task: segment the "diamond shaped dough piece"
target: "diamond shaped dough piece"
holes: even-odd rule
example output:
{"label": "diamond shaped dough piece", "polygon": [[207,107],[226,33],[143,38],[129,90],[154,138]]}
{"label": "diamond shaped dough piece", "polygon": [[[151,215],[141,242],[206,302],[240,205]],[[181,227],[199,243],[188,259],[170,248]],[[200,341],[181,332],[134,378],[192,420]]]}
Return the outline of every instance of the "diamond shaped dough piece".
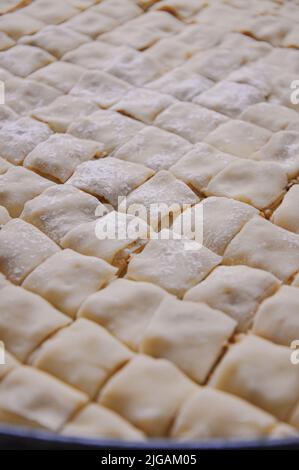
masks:
{"label": "diamond shaped dough piece", "polygon": [[165,436],[179,408],[192,392],[196,391],[196,386],[173,365],[168,361],[161,359],[155,359],[145,356],[139,355],[132,360],[119,372],[114,375],[108,382],[101,392],[99,399],[100,404],[106,406],[119,414],[148,435],[152,437]]}
{"label": "diamond shaped dough piece", "polygon": [[50,64],[38,70],[29,76],[30,79],[39,82],[44,83],[61,91],[67,94],[76,83],[84,72],[82,68],[73,64],[68,63],[66,62],[58,61]]}
{"label": "diamond shaped dough piece", "polygon": [[138,350],[142,336],[147,327],[149,322],[157,308],[164,298],[168,296],[168,293],[159,287],[149,283],[132,281],[127,279],[117,279],[100,291],[88,297],[79,310],[78,317],[83,317],[91,320],[101,325],[109,331],[114,336],[134,350]]}
{"label": "diamond shaped dough piece", "polygon": [[45,373],[28,366],[16,368],[4,378],[0,386],[0,412],[7,420],[8,424],[13,424],[15,423],[27,426],[40,427],[57,432],[75,413],[78,410],[87,403],[87,396],[80,392]]}
{"label": "diamond shaped dough piece", "polygon": [[61,4],[60,0],[52,0],[49,2],[46,0],[37,0],[29,5],[25,10],[27,14],[33,17],[50,24],[57,24],[61,23],[65,21],[71,17],[79,13],[79,9],[76,8],[69,3],[65,3]]}
{"label": "diamond shaped dough piece", "polygon": [[[0,30],[7,34],[11,37],[16,40],[27,34],[32,34],[38,31],[43,28],[45,24],[37,19],[31,18],[29,15],[25,14],[23,9],[23,11],[17,11],[10,14],[1,16],[0,21]],[[0,14],[2,13],[0,9]]]}
{"label": "diamond shaped dough piece", "polygon": [[251,123],[265,128],[273,132],[277,132],[285,129],[286,127],[294,122],[295,123],[299,121],[299,117],[296,111],[286,107],[273,103],[266,102],[262,102],[248,107],[246,110],[244,110],[240,116],[240,118]]}
{"label": "diamond shaped dough piece", "polygon": [[[0,53],[0,66],[3,67],[13,74],[22,77],[26,77],[38,69],[45,66],[55,60],[55,59],[52,55],[45,51],[36,47],[19,44],[11,48],[6,51]],[[26,56],[26,61],[22,59]]]}
{"label": "diamond shaped dough piece", "polygon": [[184,296],[184,300],[195,302],[202,302],[208,304],[211,308],[220,310],[225,313],[238,322],[237,330],[244,332],[251,326],[252,320],[261,302],[269,296],[273,295],[280,285],[280,281],[274,276],[268,272],[241,265],[239,266],[217,266],[207,278],[189,290]]}
{"label": "diamond shaped dough piece", "polygon": [[47,372],[65,382],[86,393],[92,398],[97,394],[99,389],[115,371],[125,364],[133,355],[124,345],[114,338],[103,328],[86,319],[78,319],[68,327],[62,330],[43,343],[39,349],[35,351],[32,357],[32,362],[34,366]]}
{"label": "diamond shaped dough piece", "polygon": [[294,184],[286,194],[280,206],[276,209],[271,218],[274,224],[293,232],[299,234],[299,215],[298,211],[299,203],[299,184]]}
{"label": "diamond shaped dough piece", "polygon": [[59,247],[34,226],[19,219],[12,219],[4,225],[0,231],[0,270],[12,283],[20,284],[25,277],[39,264],[45,260],[46,258],[59,251]]}
{"label": "diamond shaped dough piece", "polygon": [[18,287],[12,285],[8,285],[0,290],[0,297],[1,301],[0,312],[0,325],[1,339],[4,341],[6,348],[20,360],[25,361],[35,348],[37,348],[47,337],[66,325],[70,322],[69,318],[61,313],[39,296]]}
{"label": "diamond shaped dough piece", "polygon": [[160,305],[151,319],[142,339],[140,350],[143,353],[154,357],[167,359],[173,363],[194,381],[201,384],[205,382],[213,366],[222,353],[224,347],[234,331],[236,322],[219,311],[215,310],[204,304],[178,300],[174,298],[166,298]]}

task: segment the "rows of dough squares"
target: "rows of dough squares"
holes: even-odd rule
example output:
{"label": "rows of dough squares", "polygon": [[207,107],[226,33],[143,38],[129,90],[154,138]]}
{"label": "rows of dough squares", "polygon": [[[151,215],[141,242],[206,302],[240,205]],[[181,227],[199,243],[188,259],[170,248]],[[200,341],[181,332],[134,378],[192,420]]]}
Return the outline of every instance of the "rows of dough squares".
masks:
{"label": "rows of dough squares", "polygon": [[[298,73],[298,35],[299,7],[295,1],[284,5],[274,1],[216,0],[101,0],[34,1],[6,0],[0,8],[0,79],[5,82],[5,103],[0,108],[0,338],[6,345],[7,364],[0,367],[0,421],[5,424],[35,427],[67,435],[135,440],[160,437],[189,440],[294,436],[299,428],[299,371],[290,361],[290,343],[299,337],[298,309],[299,305],[299,123],[298,106],[290,101],[290,85]],[[127,196],[128,202],[146,205],[158,202],[190,204],[194,212],[203,207],[204,221],[203,248],[195,252],[186,250],[184,240],[152,240],[142,244],[128,240],[99,240],[94,233],[98,214],[123,208],[117,206],[118,196]]]}

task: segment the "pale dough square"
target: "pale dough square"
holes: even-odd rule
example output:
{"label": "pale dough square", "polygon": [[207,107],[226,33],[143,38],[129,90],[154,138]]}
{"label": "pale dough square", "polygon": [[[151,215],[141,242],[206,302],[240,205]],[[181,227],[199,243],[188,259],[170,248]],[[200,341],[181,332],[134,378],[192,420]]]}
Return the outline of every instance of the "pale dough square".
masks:
{"label": "pale dough square", "polygon": [[1,301],[0,308],[0,326],[1,338],[4,342],[7,349],[21,361],[25,361],[32,352],[37,347],[50,335],[59,329],[66,326],[70,321],[66,316],[61,313],[39,296],[29,292],[19,287],[9,285],[0,290],[0,297]]}
{"label": "pale dough square", "polygon": [[123,24],[116,28],[108,32],[100,35],[99,39],[110,44],[118,46],[125,45],[132,48],[143,51],[157,42],[160,38],[165,35],[158,30],[141,25],[135,24],[134,21],[130,21],[127,23]]}
{"label": "pale dough square", "polygon": [[0,51],[6,50],[7,49],[11,47],[15,44],[14,40],[10,38],[7,34],[1,31],[0,34]]}
{"label": "pale dough square", "polygon": [[251,327],[252,321],[260,303],[266,298],[272,295],[280,286],[280,281],[274,276],[266,271],[241,265],[239,266],[217,266],[207,278],[189,290],[184,296],[184,300],[195,302],[201,302],[205,303],[214,309],[218,309],[237,321],[237,331],[245,332]]}
{"label": "pale dough square", "polygon": [[145,57],[151,58],[162,65],[165,72],[181,65],[191,58],[193,54],[193,48],[189,45],[177,38],[172,37],[162,39],[155,44],[151,47],[144,53]]}
{"label": "pale dough square", "polygon": [[100,35],[115,28],[118,23],[112,18],[105,15],[99,14],[92,10],[88,10],[81,13],[75,16],[65,23],[66,27],[79,33],[90,36],[95,39],[99,34]]}
{"label": "pale dough square", "polygon": [[143,10],[136,4],[138,2],[126,2],[126,3],[122,0],[104,0],[106,1],[101,1],[99,5],[96,5],[91,8],[91,11],[105,15],[114,19],[119,23],[124,23],[131,19],[136,17],[142,14]]}
{"label": "pale dough square", "polygon": [[48,257],[60,250],[59,247],[34,226],[19,219],[12,219],[4,225],[0,231],[0,270],[12,283],[20,284],[23,280],[31,271]]}
{"label": "pale dough square", "polygon": [[40,69],[29,76],[30,79],[36,82],[40,82],[55,88],[65,93],[69,92],[77,82],[81,76],[84,72],[84,69],[76,65],[66,62],[58,61],[50,64]]}
{"label": "pale dough square", "polygon": [[236,322],[219,311],[215,310],[204,304],[179,300],[172,298],[166,298],[159,306],[150,320],[142,339],[140,347],[140,352],[154,357],[167,359],[172,362],[188,376],[197,383],[204,384],[212,368],[221,354],[227,342],[234,332]]}
{"label": "pale dough square", "polygon": [[8,106],[7,106],[3,104],[0,108],[0,128],[1,128],[6,124],[10,122],[14,121],[18,119],[18,116],[16,112]]}
{"label": "pale dough square", "polygon": [[122,48],[114,46],[104,42],[98,41],[93,41],[79,47],[78,49],[69,52],[65,54],[62,58],[63,61],[66,61],[82,67],[85,69],[95,69],[102,70],[107,68],[111,62],[117,59],[119,55],[122,51]]}
{"label": "pale dough square", "polygon": [[298,212],[299,204],[299,184],[294,184],[289,190],[286,194],[281,204],[274,212],[271,218],[272,222],[277,225],[285,229],[295,233],[299,235],[299,210]]}
{"label": "pale dough square", "polygon": [[251,123],[265,128],[273,132],[277,132],[285,129],[290,124],[299,122],[299,114],[294,110],[278,104],[266,102],[262,102],[253,105],[244,110],[240,116],[240,119],[247,121]]}
{"label": "pale dough square", "polygon": [[169,428],[176,414],[178,409],[191,393],[196,390],[195,385],[172,364],[166,360],[160,359],[155,359],[145,356],[140,355],[131,360],[122,370],[113,376],[102,390],[99,399],[99,403],[111,409],[119,414],[151,437],[157,437],[165,435]]}
{"label": "pale dough square", "polygon": [[103,287],[115,277],[117,270],[103,260],[94,257],[86,256],[75,252],[69,249],[66,249],[57,253],[50,257],[29,274],[21,286],[43,297],[55,307],[59,310],[74,318],[81,305],[86,298]]}
{"label": "pale dough square", "polygon": [[86,319],[78,319],[68,327],[62,330],[43,343],[40,348],[36,351],[32,357],[32,362],[35,367],[51,374],[66,383],[87,394],[90,398],[94,398],[100,388],[115,371],[126,363],[133,355],[125,346],[113,337],[103,328]]}
{"label": "pale dough square", "polygon": [[[13,74],[22,77],[26,77],[37,70],[55,61],[55,57],[45,51],[36,47],[25,45],[19,44],[5,51],[0,53],[0,66],[3,67]],[[26,61],[22,60],[26,56]]]}
{"label": "pale dough square", "polygon": [[47,0],[36,0],[24,9],[25,12],[32,17],[49,24],[57,24],[61,23],[65,21],[71,17],[79,13],[79,9],[66,2],[61,3],[61,0],[51,0],[50,2]]}
{"label": "pale dough square", "polygon": [[5,33],[9,36],[16,40],[27,34],[32,34],[42,29],[45,25],[42,21],[32,18],[28,15],[24,13],[23,14],[24,10],[14,12],[8,15],[4,15],[0,17],[0,30]]}
{"label": "pale dough square", "polygon": [[245,264],[252,267],[267,270],[284,282],[291,276],[299,270],[299,236],[275,225],[261,217],[254,217],[245,225],[228,246],[224,254],[224,263],[228,265]]}
{"label": "pale dough square", "polygon": [[180,19],[184,20],[196,14],[199,10],[205,6],[205,1],[203,0],[197,1],[199,0],[164,0],[157,3],[157,5],[153,7],[154,10],[163,11],[167,12],[171,14]]}
{"label": "pale dough square", "polygon": [[117,279],[111,283],[105,288],[87,298],[79,310],[78,317],[83,317],[93,321],[101,325],[121,341],[133,350],[138,351],[141,340],[148,325],[157,308],[165,297],[168,297],[168,293],[159,287],[149,283],[132,281],[127,279]]}
{"label": "pale dough square", "polygon": [[244,63],[244,59],[241,53],[234,51],[233,53],[231,49],[216,47],[218,48],[213,48],[200,52],[191,59],[188,65],[189,70],[200,74],[211,80],[216,81],[222,80],[230,73],[238,68]]}

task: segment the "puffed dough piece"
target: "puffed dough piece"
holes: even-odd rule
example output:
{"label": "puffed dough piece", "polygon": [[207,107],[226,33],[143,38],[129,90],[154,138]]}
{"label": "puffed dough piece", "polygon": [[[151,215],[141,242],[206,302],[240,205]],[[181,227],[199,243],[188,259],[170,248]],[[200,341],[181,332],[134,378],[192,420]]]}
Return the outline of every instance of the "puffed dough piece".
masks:
{"label": "puffed dough piece", "polygon": [[247,34],[260,41],[260,40],[270,42],[274,46],[281,46],[284,38],[289,31],[291,26],[291,22],[284,18],[280,16],[272,16],[269,15],[265,16],[260,16],[256,18],[251,18],[241,26],[238,30],[243,33]]}
{"label": "puffed dough piece", "polygon": [[82,34],[91,36],[92,38],[96,38],[97,36],[102,34],[115,28],[118,24],[114,19],[109,17],[105,15],[99,14],[92,10],[88,10],[77,15],[65,23],[65,26],[70,29]]}
{"label": "puffed dough piece", "polygon": [[153,59],[157,62],[161,64],[164,70],[167,71],[179,66],[187,61],[193,54],[193,47],[187,44],[176,37],[171,37],[162,39],[155,44],[147,50],[144,54],[145,56]]}
{"label": "puffed dough piece", "polygon": [[160,38],[164,36],[165,34],[158,30],[142,25],[135,24],[134,21],[130,21],[124,24],[123,24],[109,32],[105,33],[100,36],[101,41],[105,41],[110,44],[118,46],[125,45],[141,51],[150,47],[157,42]]}
{"label": "puffed dough piece", "polygon": [[229,265],[244,264],[256,268],[263,269],[270,272],[284,282],[291,276],[299,270],[299,235],[293,233],[279,227],[266,220],[261,217],[254,217],[245,225],[228,246],[224,254],[224,264]]}
{"label": "puffed dough piece", "polygon": [[299,117],[296,111],[286,107],[274,103],[264,102],[262,103],[258,103],[248,107],[240,116],[240,118],[251,123],[265,128],[273,132],[277,132],[285,129],[289,125],[293,123],[299,122]]}
{"label": "puffed dough piece", "polygon": [[45,371],[65,382],[86,393],[91,398],[95,397],[100,388],[113,373],[127,362],[134,355],[126,347],[112,336],[103,328],[86,319],[81,318],[77,320],[68,327],[62,330],[43,343],[39,349],[35,351],[32,357],[32,364],[36,367]]}
{"label": "puffed dough piece", "polygon": [[168,293],[159,287],[149,283],[139,282],[136,286],[136,282],[125,279],[117,279],[100,291],[90,296],[82,305],[78,313],[78,317],[83,317],[93,321],[101,325],[113,335],[132,349],[136,351],[138,350],[142,338],[152,316],[164,298],[168,296]]}
{"label": "puffed dough piece", "polygon": [[159,220],[163,226],[165,220],[167,229],[169,224],[169,216],[171,212],[175,218],[184,208],[184,205],[189,206],[199,201],[198,196],[184,183],[176,178],[169,172],[165,170],[161,170],[151,178],[128,195],[127,199],[119,204],[119,211],[130,213],[135,211],[140,205],[143,210],[137,215],[145,219],[154,229],[158,228]]}
{"label": "puffed dough piece", "polygon": [[67,184],[71,184],[79,189],[83,190],[107,201],[113,205],[117,206],[121,198],[128,195],[135,188],[143,183],[155,173],[142,165],[117,159],[117,158],[108,157],[95,161],[91,161],[83,163],[77,167],[72,177],[68,180]]}
{"label": "puffed dough piece", "polygon": [[108,439],[127,440],[135,442],[138,441],[143,441],[145,438],[144,434],[128,422],[112,411],[97,404],[89,404],[64,426],[61,434],[67,436],[97,438]]}
{"label": "puffed dough piece", "polygon": [[153,10],[160,10],[165,11],[181,19],[186,19],[194,15],[205,5],[205,1],[191,0],[164,0],[159,2],[158,2],[157,6],[154,6]]}
{"label": "puffed dough piece", "polygon": [[263,94],[256,88],[250,85],[223,80],[217,84],[193,99],[193,102],[216,111],[227,115],[231,117],[236,117],[249,106],[263,100],[264,98]]}
{"label": "puffed dough piece", "polygon": [[186,73],[185,67],[183,66],[170,71],[151,83],[147,84],[147,88],[155,90],[159,92],[169,94],[182,101],[190,101],[194,96],[207,90],[213,85],[212,81],[198,74],[191,72]]}
{"label": "puffed dough piece", "polygon": [[232,49],[222,48],[219,47],[201,51],[191,59],[188,65],[188,70],[198,73],[213,81],[219,81],[224,79],[228,74],[237,69],[244,63],[244,58],[240,52],[236,52],[232,53]]}
{"label": "puffed dough piece", "polygon": [[0,128],[4,126],[6,124],[12,121],[14,121],[18,119],[18,116],[14,110],[3,104],[2,104],[0,108]]}
{"label": "puffed dough piece", "polygon": [[0,17],[0,30],[5,33],[9,36],[16,40],[27,34],[31,34],[35,33],[41,29],[46,25],[37,19],[32,18],[28,15],[24,13],[23,14],[24,10],[5,15]]}
{"label": "puffed dough piece", "polygon": [[19,219],[12,219],[4,225],[0,231],[0,270],[12,283],[20,284],[23,280],[34,268],[48,257],[60,250],[59,247],[34,226]]}
{"label": "puffed dough piece", "polygon": [[21,37],[20,44],[25,44],[35,46],[45,50],[57,58],[61,58],[63,55],[71,50],[75,49],[81,45],[86,43],[90,40],[87,36],[78,33],[66,27],[62,26],[56,26],[50,25],[33,35]]}
{"label": "puffed dough piece", "polygon": [[42,263],[32,272],[27,277],[21,286],[41,296],[61,311],[74,318],[83,301],[90,295],[100,289],[113,279],[118,270],[104,261],[94,257],[85,256],[68,249],[66,249],[55,254]]}
{"label": "puffed dough piece", "polygon": [[242,63],[254,63],[257,59],[262,58],[271,52],[273,48],[266,42],[258,41],[248,36],[235,32],[230,32],[224,36],[220,47],[229,50],[238,50],[238,51],[242,58]]}
{"label": "puffed dough piece", "polygon": [[0,51],[6,50],[7,49],[13,46],[15,43],[8,35],[1,31],[0,34]]}
{"label": "puffed dough piece", "polygon": [[109,65],[114,60],[118,59],[119,54],[123,52],[122,48],[114,46],[104,42],[100,41],[93,41],[83,45],[76,49],[65,54],[62,58],[63,61],[66,61],[82,67],[85,69],[96,69],[101,70],[106,69]]}
{"label": "puffed dough piece", "polygon": [[142,14],[143,10],[139,7],[140,1],[136,2],[129,2],[124,3],[123,0],[110,0],[108,1],[100,2],[100,4],[92,7],[91,10],[92,11],[103,14],[109,17],[113,18],[119,23],[124,23]]}
{"label": "puffed dough piece", "polygon": [[[38,69],[54,61],[55,59],[52,55],[45,51],[36,47],[19,44],[5,51],[0,53],[0,66],[3,67],[13,74],[22,77],[26,77]],[[27,57],[25,62],[24,57]]]}
{"label": "puffed dough piece", "polygon": [[3,225],[8,222],[11,218],[6,208],[2,206],[0,206],[0,226]]}
{"label": "puffed dough piece", "polygon": [[95,103],[90,101],[68,95],[59,97],[49,105],[47,106],[35,109],[32,116],[46,123],[56,132],[66,132],[68,127],[72,122],[85,117],[95,112],[98,108]]}
{"label": "puffed dough piece", "polygon": [[211,179],[232,162],[236,161],[236,157],[222,152],[214,147],[204,143],[198,143],[184,156],[179,160],[174,165],[170,167],[170,171],[179,179],[183,180],[185,183],[199,191],[204,191]]}
{"label": "puffed dough piece", "polygon": [[104,108],[108,108],[113,105],[123,97],[131,88],[131,86],[125,82],[113,76],[102,71],[92,70],[94,71],[88,71],[83,74],[73,88],[69,94],[90,100]]}
{"label": "puffed dough piece", "polygon": [[39,196],[27,202],[21,215],[22,219],[34,225],[55,241],[59,243],[62,238],[73,228],[85,222],[96,220],[96,210],[102,207],[101,203],[94,197],[85,193],[70,185],[55,185],[45,191]]}
{"label": "puffed dough piece", "polygon": [[16,421],[24,425],[46,428],[52,431],[58,431],[74,414],[78,410],[84,406],[88,401],[86,395],[54,378],[47,374],[27,366],[16,368],[5,377],[0,386],[0,410],[3,410],[8,416],[8,423]]}
{"label": "puffed dough piece", "polygon": [[151,437],[156,437],[165,436],[179,408],[183,403],[196,389],[195,384],[189,380],[186,376],[167,360],[159,359],[155,359],[142,355],[138,355],[132,360],[119,372],[114,375],[108,382],[101,392],[99,399],[100,404],[108,407],[117,413]]}
{"label": "puffed dough piece", "polygon": [[282,46],[287,47],[296,47],[298,50],[299,46],[299,36],[298,31],[295,24],[284,38],[282,42]]}
{"label": "puffed dough piece", "polygon": [[186,291],[204,279],[213,268],[220,264],[222,258],[206,248],[198,246],[193,250],[187,250],[185,244],[186,240],[165,240],[150,240],[149,242],[141,253],[133,256],[128,267],[127,278],[137,281],[151,282],[158,285],[173,294],[182,297]]}
{"label": "puffed dough piece", "polygon": [[79,139],[67,134],[56,134],[40,144],[31,152],[27,156],[24,161],[24,166],[48,177],[54,178],[64,183],[67,179],[71,177],[77,166],[85,161],[100,157],[105,154],[102,144],[89,140]]}
{"label": "puffed dough piece", "polygon": [[107,70],[112,74],[119,78],[120,78],[137,87],[141,87],[147,83],[161,76],[164,70],[161,64],[154,58],[145,55],[145,54],[128,47],[123,47],[118,49],[120,49],[118,58],[114,61],[110,61]]}
{"label": "puffed dough piece", "polygon": [[132,119],[124,116],[116,112],[108,110],[99,110],[87,118],[74,121],[72,125],[69,127],[68,132],[76,137],[95,140],[105,144],[105,149],[107,152],[111,152],[125,143],[136,135],[144,126],[143,124]]}
{"label": "puffed dough piece", "polygon": [[0,326],[1,338],[5,344],[7,349],[21,361],[25,361],[35,348],[39,346],[47,337],[66,325],[70,322],[69,318],[64,315],[54,308],[47,302],[39,296],[29,292],[19,287],[9,285],[0,290],[0,297],[1,301],[0,312]]}
{"label": "puffed dough piece", "polygon": [[53,185],[54,183],[25,168],[19,167],[15,167],[9,169],[4,175],[0,176],[0,205],[4,205],[12,217],[18,217],[22,211],[25,203],[42,193],[46,189]]}
{"label": "puffed dough piece", "polygon": [[267,130],[254,125],[254,124],[249,123],[238,120],[230,120],[220,126],[206,137],[205,141],[211,145],[216,147],[222,151],[236,156],[242,158],[249,158],[255,151],[259,150],[262,146],[268,142],[272,134]]}
{"label": "puffed dough piece", "polygon": [[287,175],[282,168],[271,162],[258,162],[246,159],[240,159],[237,161],[233,162],[227,166],[212,179],[205,190],[206,195],[224,196],[236,199],[243,202],[250,204],[259,209],[265,209],[271,206],[275,203],[280,200],[288,183]]}
{"label": "puffed dough piece", "polygon": [[283,285],[275,295],[265,300],[260,306],[255,317],[253,328],[253,333],[275,343],[290,347],[292,341],[299,338],[299,320],[298,316],[299,306],[299,288]]}
{"label": "puffed dough piece", "polygon": [[24,116],[16,121],[10,122],[0,129],[0,154],[3,158],[16,165],[21,164],[25,157],[41,142],[47,139],[52,133],[52,132],[48,126],[33,119]]}
{"label": "puffed dough piece", "polygon": [[273,135],[273,137],[268,142],[250,157],[257,160],[273,162],[281,166],[287,173],[290,178],[296,177],[299,172],[299,137],[298,132],[292,131],[280,131]]}
{"label": "puffed dough piece", "polygon": [[271,218],[272,222],[279,226],[295,233],[299,234],[299,215],[298,211],[299,203],[299,184],[294,184],[286,194],[280,206],[276,209]]}
{"label": "puffed dough piece", "polygon": [[280,346],[253,335],[249,335],[236,344],[228,351],[215,371],[213,375],[210,383],[213,387],[238,396],[246,400],[272,414],[282,421],[286,421],[292,409],[298,401],[299,385],[299,370],[290,362],[290,351],[289,347]]}
{"label": "puffed dough piece", "polygon": [[113,108],[117,111],[147,124],[152,124],[158,115],[171,105],[173,104],[174,100],[170,97],[164,94],[162,94],[149,90],[135,88],[127,93]]}
{"label": "puffed dough piece", "polygon": [[192,149],[192,145],[187,141],[180,137],[153,126],[147,126],[134,137],[114,152],[113,156],[120,159],[144,165],[156,171],[167,169],[184,155]]}
{"label": "puffed dough piece", "polygon": [[178,300],[174,298],[166,298],[160,305],[151,319],[142,339],[140,347],[140,352],[154,357],[167,359],[173,363],[194,381],[201,384],[205,382],[213,366],[222,353],[224,347],[234,331],[236,322],[219,311],[215,310],[204,304]]}
{"label": "puffed dough piece", "polygon": [[[13,356],[7,351],[5,351],[5,364],[1,364],[0,373],[0,381],[11,371],[16,367],[20,365],[20,364],[17,359]],[[0,414],[1,416],[1,412],[0,410]]]}
{"label": "puffed dough piece", "polygon": [[218,44],[226,32],[223,28],[211,25],[207,25],[202,23],[200,25],[191,23],[190,25],[186,25],[178,36],[181,41],[194,47],[194,52],[203,51],[211,48]]}
{"label": "puffed dough piece", "polygon": [[76,83],[85,70],[78,66],[66,62],[58,61],[48,65],[40,69],[29,76],[30,79],[35,81],[40,82],[55,88],[67,94]]}
{"label": "puffed dough piece", "polygon": [[155,121],[155,125],[168,131],[173,132],[188,140],[193,143],[198,142],[203,139],[218,126],[226,122],[228,118],[218,113],[191,103],[178,103],[171,106],[159,115]]}
{"label": "puffed dough piece", "polygon": [[266,297],[273,295],[280,285],[280,281],[274,276],[268,272],[240,265],[241,266],[218,266],[214,270],[207,278],[192,288],[185,294],[184,299],[189,301],[205,303],[214,309],[220,310],[238,322],[237,331],[245,332],[251,327],[252,320],[259,305]]}
{"label": "puffed dough piece", "polygon": [[68,3],[61,4],[60,0],[52,0],[49,3],[48,0],[37,0],[25,8],[25,12],[32,17],[50,24],[57,24],[61,23],[65,21],[71,17],[79,13],[79,9],[75,7]]}
{"label": "puffed dough piece", "polygon": [[171,430],[171,437],[186,441],[217,439],[245,439],[264,438],[268,436],[276,421],[274,417],[249,403],[237,397],[220,391],[207,388],[201,388],[184,403],[180,410]]}

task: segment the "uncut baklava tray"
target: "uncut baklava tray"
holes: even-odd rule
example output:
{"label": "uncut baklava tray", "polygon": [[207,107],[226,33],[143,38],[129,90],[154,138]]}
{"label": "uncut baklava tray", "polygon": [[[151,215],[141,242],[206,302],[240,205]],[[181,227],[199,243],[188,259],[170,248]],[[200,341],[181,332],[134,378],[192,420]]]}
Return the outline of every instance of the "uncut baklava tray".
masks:
{"label": "uncut baklava tray", "polygon": [[[153,439],[188,441],[279,439],[297,438],[299,426],[299,253],[299,2],[266,0],[34,0],[1,0],[0,5],[0,181],[0,337],[5,363],[0,366],[0,426],[41,430],[65,436],[138,442]],[[125,197],[128,204],[189,204],[191,213],[203,213],[203,232],[201,249],[186,249],[186,238],[100,239],[96,231],[98,221],[115,213],[130,218],[119,200]],[[155,217],[150,226],[157,234],[164,229]],[[185,214],[173,214],[173,225]]]}

